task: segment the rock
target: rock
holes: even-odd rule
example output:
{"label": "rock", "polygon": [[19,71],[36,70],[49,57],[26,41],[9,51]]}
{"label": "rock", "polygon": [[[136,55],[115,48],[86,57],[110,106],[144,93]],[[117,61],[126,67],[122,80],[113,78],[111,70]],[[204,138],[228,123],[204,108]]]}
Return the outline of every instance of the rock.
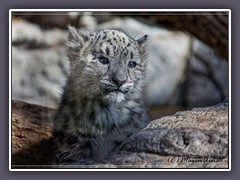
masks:
{"label": "rock", "polygon": [[59,30],[57,29],[44,31],[37,26],[33,24],[23,20],[14,20],[12,24],[12,44],[13,42],[12,50],[12,96],[16,99],[18,99],[45,106],[50,106],[54,107],[58,103],[62,89],[65,83],[66,77],[68,73],[68,61],[66,56],[64,43],[67,35],[66,31]]}
{"label": "rock", "polygon": [[[38,100],[41,105],[41,98],[45,102],[47,98],[50,104],[55,104],[57,103],[56,99],[59,98],[58,92],[64,81],[62,81],[65,70],[68,64],[62,42],[66,39],[66,33],[61,30],[43,30],[33,24],[23,21],[13,21],[13,45],[17,45],[17,48],[13,47],[13,86],[15,90],[13,94],[14,98],[25,100],[36,103]],[[164,104],[174,102],[176,98],[175,90],[178,86],[179,82],[183,80],[185,66],[190,47],[190,37],[180,32],[173,32],[158,28],[153,28],[130,18],[125,20],[121,20],[119,19],[102,24],[99,28],[110,27],[120,28],[126,31],[130,34],[139,34],[137,35],[149,34],[151,38],[149,45],[149,62],[147,91],[148,101],[150,105]],[[27,83],[32,72],[35,72],[37,81],[31,81],[36,83],[30,85]],[[47,85],[52,83],[51,76],[59,77],[59,80],[54,80],[54,85]],[[44,78],[42,78],[42,71],[48,71]],[[51,92],[51,88],[55,91],[55,95]],[[41,94],[35,91],[45,91]],[[39,100],[29,98],[39,97]],[[53,67],[53,71],[49,71],[47,70]],[[21,83],[25,85],[24,89],[20,84]],[[59,62],[63,66],[58,67]],[[38,47],[48,47],[43,49]],[[182,44],[179,48],[178,43]],[[59,83],[58,87],[55,83]],[[31,94],[39,94],[36,96]],[[39,81],[41,78],[42,82]],[[165,85],[167,82],[168,86]]]}
{"label": "rock", "polygon": [[135,17],[140,18],[146,22],[153,24],[161,25],[171,29],[175,29],[190,33],[191,34],[212,47],[216,52],[227,60],[228,60],[229,48],[229,30],[230,12],[226,11],[219,12],[202,12],[191,12],[191,14],[188,12],[171,12],[171,16],[168,12],[159,12],[156,14],[150,13],[144,12],[146,13],[140,12],[142,13],[135,14]]}
{"label": "rock", "polygon": [[[155,153],[171,155],[189,156],[204,157],[226,157],[228,152],[228,107],[226,106],[218,105],[218,106],[203,108],[195,108],[190,111],[185,111],[179,112],[174,115],[164,117],[154,121],[150,122],[148,126],[137,135],[133,141],[135,145],[130,145],[128,142],[128,149],[129,147],[133,148],[136,144],[136,147],[141,149],[141,143],[143,143],[146,151],[155,151]],[[143,141],[149,142],[156,145],[157,149],[152,149],[147,146]],[[148,137],[144,135],[151,135]],[[136,140],[140,138],[139,142]]]}
{"label": "rock", "polygon": [[[134,136],[130,137],[128,141],[117,151],[112,152],[107,159],[97,162],[90,160],[82,160],[78,165],[58,166],[58,168],[228,168],[228,108],[227,103],[211,106],[213,107],[197,108],[186,111],[181,111],[171,116],[167,116],[150,122],[147,126]],[[12,105],[12,168],[52,168],[57,166],[51,166],[54,149],[52,138],[52,124],[51,117],[54,109],[46,108],[35,105],[13,100]]]}
{"label": "rock", "polygon": [[68,73],[68,63],[67,58],[64,52],[64,48],[62,47],[43,49],[39,50],[29,49],[22,49],[18,47],[13,46],[12,49],[12,96],[17,99],[21,99],[29,102],[46,106],[50,106],[54,107],[58,103],[62,89],[65,83],[66,77]]}
{"label": "rock", "polygon": [[223,101],[228,95],[229,87],[228,62],[220,57],[208,46],[204,44],[200,41],[196,39],[193,39],[193,53],[190,61],[189,62],[189,67],[187,71],[187,75],[186,80],[183,84],[183,92],[181,93],[182,103],[187,106],[192,107],[210,106]]}
{"label": "rock", "polygon": [[[79,29],[82,31],[92,31],[103,28],[110,27],[122,29],[131,35],[133,35],[137,38],[145,34],[150,34],[149,49],[149,63],[147,77],[147,83],[146,98],[149,106],[170,105],[176,105],[188,107],[192,107],[209,106],[221,102],[224,98],[228,96],[228,63],[216,55],[213,50],[196,39],[180,31],[171,31],[160,27],[147,25],[132,18],[112,18],[107,22],[98,24],[97,15],[88,13],[81,16],[74,14],[80,18],[82,25],[86,20],[85,26],[91,29],[83,28]],[[35,24],[22,20],[13,20],[12,27],[12,73],[13,71],[12,80],[13,97],[21,100],[46,106],[56,106],[60,97],[65,80],[68,73],[68,61],[66,56],[64,43],[67,37],[67,30],[56,29],[46,30],[39,27]],[[89,23],[93,25],[86,25]]]}
{"label": "rock", "polygon": [[25,45],[22,47],[27,48],[31,48],[35,47],[36,48],[52,46],[60,45],[63,46],[65,41],[66,41],[67,36],[67,32],[64,30],[57,29],[47,30],[43,30],[38,26],[34,24],[24,20],[13,20],[12,25],[12,44],[20,46],[21,45]]}

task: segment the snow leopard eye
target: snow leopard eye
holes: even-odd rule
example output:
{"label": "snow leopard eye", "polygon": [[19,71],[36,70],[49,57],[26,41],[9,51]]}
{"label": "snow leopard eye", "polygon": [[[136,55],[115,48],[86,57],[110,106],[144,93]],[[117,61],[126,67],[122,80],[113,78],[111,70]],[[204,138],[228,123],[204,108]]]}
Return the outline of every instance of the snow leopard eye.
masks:
{"label": "snow leopard eye", "polygon": [[107,57],[101,56],[98,58],[98,61],[102,64],[107,65],[105,64],[109,64],[109,61]]}
{"label": "snow leopard eye", "polygon": [[135,64],[137,63],[133,61],[129,61],[128,66],[130,68],[135,68],[137,64]]}

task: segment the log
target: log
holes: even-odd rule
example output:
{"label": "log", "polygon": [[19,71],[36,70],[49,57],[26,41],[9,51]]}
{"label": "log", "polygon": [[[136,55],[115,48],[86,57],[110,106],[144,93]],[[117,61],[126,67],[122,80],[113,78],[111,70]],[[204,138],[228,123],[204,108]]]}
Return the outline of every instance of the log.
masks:
{"label": "log", "polygon": [[53,109],[23,102],[14,100],[12,100],[12,127],[11,125],[12,137],[11,141],[12,143],[12,164],[15,168],[22,167],[22,165],[30,167],[33,165],[45,165],[50,163],[52,158],[53,151],[52,130],[52,123],[50,119],[52,113],[54,112]]}

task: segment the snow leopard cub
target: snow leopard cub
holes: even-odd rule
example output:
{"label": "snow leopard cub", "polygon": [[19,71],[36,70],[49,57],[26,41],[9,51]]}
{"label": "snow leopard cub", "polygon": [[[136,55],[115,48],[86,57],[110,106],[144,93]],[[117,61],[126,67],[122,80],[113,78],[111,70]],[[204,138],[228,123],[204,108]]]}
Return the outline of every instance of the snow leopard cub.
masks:
{"label": "snow leopard cub", "polygon": [[90,159],[99,160],[103,159],[112,151],[126,140],[130,136],[138,131],[146,125],[148,121],[148,116],[145,109],[144,98],[144,84],[146,73],[146,64],[145,47],[148,37],[146,34],[141,39],[136,40],[127,35],[122,31],[110,29],[106,29],[86,35],[79,32],[73,27],[69,26],[69,33],[67,45],[68,50],[67,53],[70,63],[70,73],[67,80],[61,102],[54,119],[54,136],[57,147],[56,154],[56,164],[78,164],[84,159]]}

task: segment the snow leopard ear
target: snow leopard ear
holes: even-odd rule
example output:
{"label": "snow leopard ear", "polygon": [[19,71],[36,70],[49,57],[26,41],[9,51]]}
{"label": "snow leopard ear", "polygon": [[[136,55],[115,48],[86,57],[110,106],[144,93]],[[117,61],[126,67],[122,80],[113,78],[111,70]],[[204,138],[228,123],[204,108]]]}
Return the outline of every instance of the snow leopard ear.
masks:
{"label": "snow leopard ear", "polygon": [[88,36],[86,36],[80,32],[75,28],[69,25],[68,26],[68,32],[69,30],[68,39],[70,41],[75,41],[83,45],[87,40],[88,42]]}
{"label": "snow leopard ear", "polygon": [[82,48],[86,43],[88,40],[88,36],[86,36],[79,32],[78,31],[77,29],[69,25],[68,28],[68,39],[66,44],[68,48],[67,54],[68,56],[70,61],[78,59],[80,52]]}
{"label": "snow leopard ear", "polygon": [[145,35],[137,40],[138,43],[140,47],[144,47],[146,44],[149,38],[149,37],[146,33]]}

